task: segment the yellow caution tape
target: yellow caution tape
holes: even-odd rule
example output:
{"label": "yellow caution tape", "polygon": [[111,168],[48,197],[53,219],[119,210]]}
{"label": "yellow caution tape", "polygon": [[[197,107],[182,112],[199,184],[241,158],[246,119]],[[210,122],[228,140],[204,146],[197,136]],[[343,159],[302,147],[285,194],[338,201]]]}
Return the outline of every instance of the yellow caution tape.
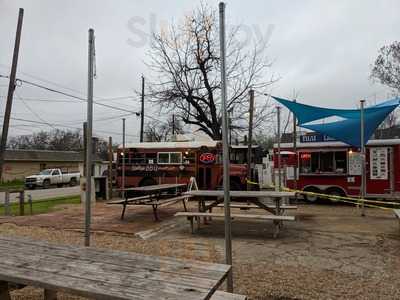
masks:
{"label": "yellow caution tape", "polygon": [[[303,191],[299,190],[295,190],[287,188],[283,188],[284,190],[306,195],[319,196],[317,197],[329,199],[335,201],[339,201],[356,205],[359,205],[364,202],[371,203],[389,205],[393,205],[400,206],[400,203],[396,202],[391,202],[375,200],[370,200],[359,198],[354,198],[341,196],[337,196],[318,193],[312,192]],[[372,207],[384,209],[392,209],[390,208],[385,207],[369,204],[363,204],[368,207]]]}
{"label": "yellow caution tape", "polygon": [[246,178],[246,183],[255,185],[259,185],[259,183],[258,182],[254,182],[247,179]]}

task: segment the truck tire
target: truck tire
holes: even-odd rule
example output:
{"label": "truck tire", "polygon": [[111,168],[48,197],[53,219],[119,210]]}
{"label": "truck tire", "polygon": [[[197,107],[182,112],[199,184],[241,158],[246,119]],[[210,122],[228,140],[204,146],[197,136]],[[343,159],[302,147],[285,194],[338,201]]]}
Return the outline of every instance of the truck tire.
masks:
{"label": "truck tire", "polygon": [[71,178],[69,184],[71,187],[78,185],[77,184],[77,179],[75,178]]}
{"label": "truck tire", "polygon": [[[314,203],[319,199],[318,196],[310,195],[308,195],[304,194],[304,199],[309,202]],[[321,190],[316,187],[310,186],[312,187],[308,187],[304,188],[304,191],[307,192],[317,193],[321,193]]]}
{"label": "truck tire", "polygon": [[139,186],[139,187],[152,185],[156,185],[157,183],[154,179],[150,177],[145,177],[147,178],[144,178],[140,181]]}
{"label": "truck tire", "polygon": [[47,179],[43,181],[43,187],[44,189],[48,189],[50,186],[50,181],[51,180]]}
{"label": "truck tire", "polygon": [[[341,189],[336,187],[333,187],[329,188],[324,192],[329,195],[342,197],[346,196],[345,192]],[[335,202],[334,198],[332,201],[331,199],[331,201]]]}

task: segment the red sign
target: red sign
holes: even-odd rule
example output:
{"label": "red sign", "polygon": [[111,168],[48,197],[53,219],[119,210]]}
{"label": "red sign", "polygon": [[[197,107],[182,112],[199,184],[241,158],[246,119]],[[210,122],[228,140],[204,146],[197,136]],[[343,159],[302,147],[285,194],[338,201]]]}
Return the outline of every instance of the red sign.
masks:
{"label": "red sign", "polygon": [[200,162],[204,163],[205,164],[210,164],[215,162],[216,158],[216,156],[212,153],[202,153],[199,158]]}

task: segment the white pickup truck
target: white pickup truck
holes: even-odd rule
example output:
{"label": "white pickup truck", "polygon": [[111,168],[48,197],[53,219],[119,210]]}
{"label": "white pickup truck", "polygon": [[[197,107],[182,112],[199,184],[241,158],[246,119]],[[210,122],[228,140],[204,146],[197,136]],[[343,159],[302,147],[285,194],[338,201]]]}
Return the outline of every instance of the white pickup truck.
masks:
{"label": "white pickup truck", "polygon": [[49,188],[52,185],[56,185],[60,187],[67,184],[71,186],[74,186],[78,184],[80,179],[80,172],[70,173],[66,173],[59,169],[46,169],[35,175],[29,176],[25,178],[25,186],[30,189],[33,189],[37,187]]}

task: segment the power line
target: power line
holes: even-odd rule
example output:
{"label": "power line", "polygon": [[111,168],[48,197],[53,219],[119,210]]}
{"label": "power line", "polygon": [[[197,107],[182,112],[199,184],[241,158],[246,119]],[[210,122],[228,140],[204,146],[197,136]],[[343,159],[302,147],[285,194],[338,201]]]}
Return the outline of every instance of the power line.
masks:
{"label": "power line", "polygon": [[[22,79],[17,78],[15,82],[19,82],[31,85],[51,92],[56,93],[75,99],[86,102],[88,100],[84,98],[83,98],[61,91],[36,83]],[[102,103],[96,102],[98,101],[93,101],[94,104],[112,109],[131,113],[140,116],[139,112],[132,111],[118,107]],[[4,75],[0,75],[0,77],[4,78],[8,78],[8,76]]]}
{"label": "power line", "polygon": [[[50,124],[53,126],[63,127],[65,128],[76,129],[80,131],[83,129],[79,127],[77,127],[61,124],[51,123],[32,120],[21,118],[11,117],[12,120],[26,122],[36,124],[48,125]],[[100,132],[108,134],[121,135],[122,135],[122,133],[109,131],[101,130],[96,130],[96,132]],[[126,135],[134,137],[138,137],[138,135],[136,135],[126,134]],[[4,118],[2,117],[0,117],[0,118]]]}
{"label": "power line", "polygon": [[42,118],[27,104],[19,95],[15,90],[15,93],[18,99],[20,99],[26,108],[34,115],[40,120],[43,122],[47,123],[48,126],[54,129],[56,129],[56,128]]}

